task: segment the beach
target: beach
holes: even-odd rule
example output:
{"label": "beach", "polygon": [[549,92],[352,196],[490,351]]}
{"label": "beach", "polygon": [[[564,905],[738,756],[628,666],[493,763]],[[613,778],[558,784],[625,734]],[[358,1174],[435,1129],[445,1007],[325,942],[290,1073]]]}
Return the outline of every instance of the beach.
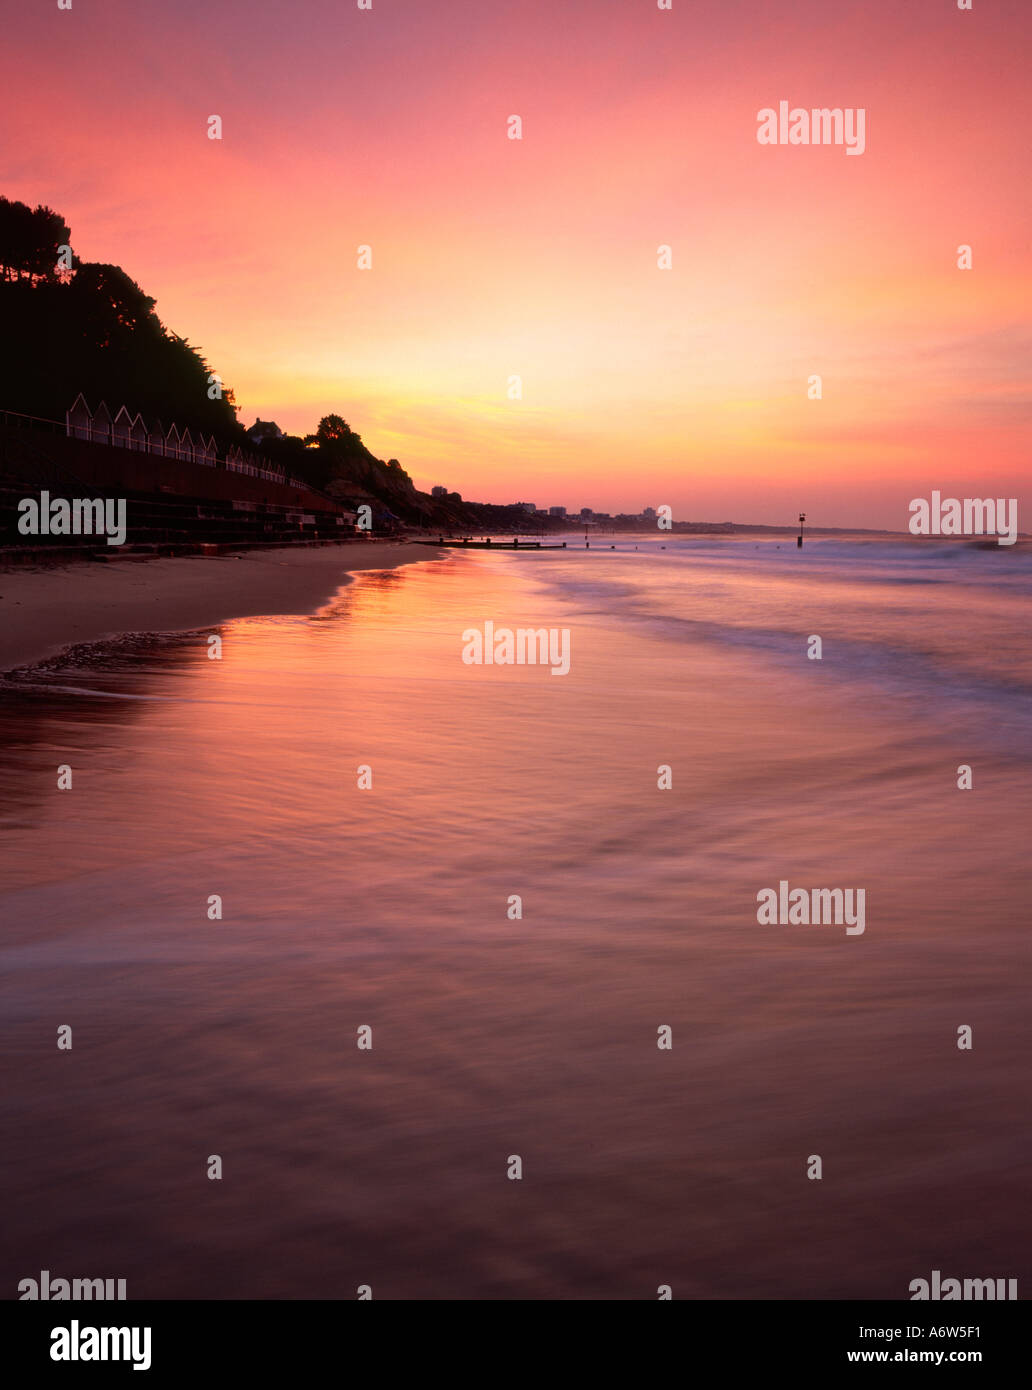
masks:
{"label": "beach", "polygon": [[372,541],[342,545],[270,548],[216,556],[116,560],[103,563],[74,561],[65,566],[40,568],[15,567],[0,571],[0,672],[51,658],[66,646],[103,640],[127,632],[184,630],[210,625],[226,619],[266,614],[305,613],[330,597],[349,573],[425,560],[431,552],[401,543]]}
{"label": "beach", "polygon": [[[129,1298],[352,1298],[366,1284],[377,1299],[653,1299],[662,1284],[678,1299],[905,1299],[916,1276],[1029,1278],[1027,949],[1030,669],[1023,624],[1031,581],[1027,557],[877,543],[668,542],[664,553],[636,538],[607,553],[462,554],[358,572],[321,605],[311,576],[312,610],[223,621],[219,661],[196,630],[81,649],[6,683],[0,703],[5,843],[0,1009],[6,1051],[17,1059],[4,1161],[9,1202],[0,1283],[50,1273],[126,1278]],[[570,669],[463,662],[465,634],[486,624],[567,631]],[[866,894],[862,934],[836,923],[768,921],[757,903],[799,888]]]}

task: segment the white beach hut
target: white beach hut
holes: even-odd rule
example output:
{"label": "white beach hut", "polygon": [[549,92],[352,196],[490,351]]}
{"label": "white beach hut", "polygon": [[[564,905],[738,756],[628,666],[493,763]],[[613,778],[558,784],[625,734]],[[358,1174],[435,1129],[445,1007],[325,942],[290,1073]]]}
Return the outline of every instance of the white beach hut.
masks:
{"label": "white beach hut", "polygon": [[72,405],[66,412],[66,434],[70,437],[89,440],[90,436],[91,412],[82,394],[79,393]]}
{"label": "white beach hut", "polygon": [[112,442],[115,447],[127,449],[131,447],[131,430],[132,420],[128,411],[123,404],[115,415],[112,425]]}
{"label": "white beach hut", "polygon": [[134,450],[141,451],[146,451],[148,447],[148,430],[142,416],[138,413],[130,424],[129,447]]}
{"label": "white beach hut", "polygon": [[93,415],[90,427],[90,437],[92,441],[107,444],[111,443],[112,420],[110,412],[105,402],[102,401]]}

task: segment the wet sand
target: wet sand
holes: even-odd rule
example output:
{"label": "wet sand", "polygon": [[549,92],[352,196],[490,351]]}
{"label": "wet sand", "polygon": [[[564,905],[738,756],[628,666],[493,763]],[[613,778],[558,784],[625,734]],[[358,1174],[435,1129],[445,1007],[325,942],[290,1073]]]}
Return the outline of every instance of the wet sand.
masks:
{"label": "wet sand", "polygon": [[233,618],[310,613],[331,597],[350,572],[386,568],[432,558],[434,550],[402,542],[372,542],[297,549],[281,548],[209,557],[183,557],[101,563],[73,562],[61,567],[0,570],[0,672],[48,659],[69,645],[96,641],[130,632],[188,630]]}
{"label": "wet sand", "polygon": [[[378,1300],[655,1300],[661,1283],[685,1299],[908,1299],[916,1277],[1003,1278],[1032,1287],[1029,1133],[1028,824],[1032,821],[1032,663],[1024,656],[1032,567],[986,555],[836,542],[804,552],[690,541],[671,551],[547,553],[531,563],[482,552],[355,575],[317,615],[227,622],[219,661],[196,635],[117,643],[13,682],[0,701],[0,820],[6,852],[0,890],[0,1040],[10,1077],[0,1160],[5,1196],[0,1295],[12,1299],[25,1278],[124,1277],[128,1299],[354,1299],[364,1283]],[[559,680],[539,665],[466,665],[464,631],[488,619],[571,631],[571,670]],[[778,883],[864,889],[867,926],[761,923],[757,893]],[[810,632],[826,639],[821,663],[805,656]],[[958,789],[958,764],[974,768],[973,790]]]}

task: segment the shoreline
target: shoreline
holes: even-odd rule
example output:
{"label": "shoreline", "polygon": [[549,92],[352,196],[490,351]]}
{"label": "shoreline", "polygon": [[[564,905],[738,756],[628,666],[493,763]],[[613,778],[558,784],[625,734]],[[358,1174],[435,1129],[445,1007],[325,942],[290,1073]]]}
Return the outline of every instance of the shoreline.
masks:
{"label": "shoreline", "polygon": [[104,564],[79,561],[45,569],[17,568],[0,571],[0,675],[48,660],[75,644],[108,640],[134,632],[192,630],[239,618],[312,613],[331,598],[353,573],[428,561],[432,556],[428,549],[388,540],[310,548],[280,548],[219,555],[153,558]]}

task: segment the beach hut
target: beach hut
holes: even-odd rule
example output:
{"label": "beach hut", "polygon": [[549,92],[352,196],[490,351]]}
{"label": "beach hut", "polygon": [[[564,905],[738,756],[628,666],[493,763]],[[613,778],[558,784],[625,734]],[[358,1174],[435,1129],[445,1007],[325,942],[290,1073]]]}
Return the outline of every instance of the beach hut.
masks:
{"label": "beach hut", "polygon": [[129,447],[134,450],[141,451],[146,451],[148,447],[148,430],[141,414],[137,413],[130,426]]}
{"label": "beach hut", "polygon": [[90,438],[90,427],[92,415],[83,395],[79,393],[71,407],[66,412],[66,436],[87,440]]}
{"label": "beach hut", "polygon": [[172,424],[166,434],[164,452],[166,457],[175,458],[181,457],[180,446],[180,437],[178,429],[176,425]]}
{"label": "beach hut", "polygon": [[148,432],[148,448],[149,452],[160,455],[164,455],[165,451],[165,437],[162,421],[158,418]]}
{"label": "beach hut", "polygon": [[130,445],[130,437],[132,420],[124,404],[118,411],[114,418],[112,425],[112,442],[115,447],[129,449]]}
{"label": "beach hut", "polygon": [[191,433],[187,426],[180,434],[180,450],[179,457],[190,462],[195,462],[195,448]]}
{"label": "beach hut", "polygon": [[215,466],[217,455],[217,448],[215,439],[213,435],[209,435],[206,440],[202,438],[201,444],[202,452],[202,457],[200,461],[209,466]]}
{"label": "beach hut", "polygon": [[90,437],[92,441],[107,444],[111,444],[112,417],[105,402],[102,401],[93,415],[90,427]]}

